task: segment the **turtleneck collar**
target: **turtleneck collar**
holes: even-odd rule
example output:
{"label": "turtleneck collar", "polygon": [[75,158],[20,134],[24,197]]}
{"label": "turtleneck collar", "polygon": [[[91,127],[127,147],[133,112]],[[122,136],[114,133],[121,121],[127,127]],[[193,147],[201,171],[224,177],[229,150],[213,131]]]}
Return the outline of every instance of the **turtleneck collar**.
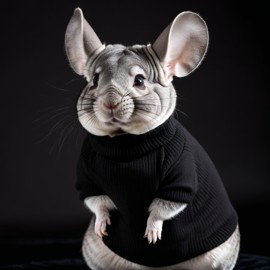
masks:
{"label": "turtleneck collar", "polygon": [[176,130],[176,120],[172,115],[168,120],[161,125],[154,129],[146,133],[139,135],[134,135],[130,134],[120,135],[112,138],[108,136],[99,136],[88,134],[91,146],[96,152],[104,156],[116,159],[128,157],[132,157],[137,156],[148,153],[156,149],[170,141],[174,135]]}

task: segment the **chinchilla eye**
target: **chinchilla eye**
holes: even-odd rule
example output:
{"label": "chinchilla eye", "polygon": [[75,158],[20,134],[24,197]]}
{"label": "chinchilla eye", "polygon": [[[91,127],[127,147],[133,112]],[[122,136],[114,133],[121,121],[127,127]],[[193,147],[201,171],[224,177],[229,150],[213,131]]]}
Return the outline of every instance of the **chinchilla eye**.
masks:
{"label": "chinchilla eye", "polygon": [[92,81],[93,83],[93,87],[97,87],[99,78],[99,74],[97,73],[95,73]]}
{"label": "chinchilla eye", "polygon": [[145,86],[144,81],[145,79],[142,75],[138,74],[140,75],[136,75],[134,81],[134,86],[139,88],[143,90],[144,88],[145,90]]}

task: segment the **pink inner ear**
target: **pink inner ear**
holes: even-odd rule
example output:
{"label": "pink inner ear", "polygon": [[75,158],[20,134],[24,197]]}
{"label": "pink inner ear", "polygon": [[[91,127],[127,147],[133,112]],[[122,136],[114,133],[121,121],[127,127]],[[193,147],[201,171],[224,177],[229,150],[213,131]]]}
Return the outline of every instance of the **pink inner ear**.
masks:
{"label": "pink inner ear", "polygon": [[161,33],[152,46],[158,56],[166,74],[169,78],[171,76],[182,77],[186,76],[195,70],[203,59],[208,46],[208,29],[203,19],[199,15],[192,12],[184,12],[179,14],[169,26]]}
{"label": "pink inner ear", "polygon": [[168,77],[176,76],[177,77],[183,77],[187,75],[188,75],[189,72],[188,71],[190,67],[187,63],[180,63],[176,60],[174,60],[167,63],[163,66],[166,73]]}
{"label": "pink inner ear", "polygon": [[176,61],[172,61],[172,62],[167,63],[164,65],[164,69],[166,72],[167,76],[174,76],[175,65]]}

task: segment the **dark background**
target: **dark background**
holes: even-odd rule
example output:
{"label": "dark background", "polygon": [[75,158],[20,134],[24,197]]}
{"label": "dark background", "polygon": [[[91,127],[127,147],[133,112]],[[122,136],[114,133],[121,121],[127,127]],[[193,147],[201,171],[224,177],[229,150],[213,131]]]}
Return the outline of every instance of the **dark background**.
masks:
{"label": "dark background", "polygon": [[266,49],[269,30],[267,24],[266,5],[256,1],[251,4],[243,1],[169,1],[96,1],[80,1],[13,1],[1,3],[1,78],[0,119],[1,127],[0,162],[1,166],[0,197],[0,241],[6,242],[11,239],[52,237],[82,235],[88,225],[89,213],[84,207],[75,188],[75,169],[81,143],[85,133],[76,121],[75,105],[76,99],[85,82],[71,70],[64,49],[64,36],[67,25],[75,7],[81,7],[86,18],[104,43],[121,43],[125,45],[144,44],[154,41],[165,27],[182,11],[189,10],[199,13],[205,20],[208,26],[210,35],[210,46],[205,59],[199,69],[187,77],[173,80],[179,95],[178,118],[199,141],[211,156],[221,175],[230,197],[238,213],[242,239],[241,251],[270,256],[269,239],[269,209],[270,203],[269,154],[269,111],[266,75]]}

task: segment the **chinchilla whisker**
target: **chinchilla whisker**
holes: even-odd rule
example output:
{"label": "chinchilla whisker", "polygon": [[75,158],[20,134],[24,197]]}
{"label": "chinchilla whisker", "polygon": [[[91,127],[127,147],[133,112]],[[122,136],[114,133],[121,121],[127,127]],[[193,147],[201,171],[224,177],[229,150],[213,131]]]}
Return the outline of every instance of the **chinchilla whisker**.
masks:
{"label": "chinchilla whisker", "polygon": [[94,111],[97,111],[92,107],[88,107],[90,108],[86,108],[77,110],[78,116],[84,115],[85,114],[94,113]]}
{"label": "chinchilla whisker", "polygon": [[94,97],[84,97],[82,100],[82,102],[86,100],[94,101],[98,98]]}
{"label": "chinchilla whisker", "polygon": [[60,138],[58,144],[58,148],[59,152],[60,152],[64,144],[68,137],[74,130],[74,128],[78,125],[79,127],[79,122],[74,120],[72,121],[65,127],[64,127],[60,133]]}
{"label": "chinchilla whisker", "polygon": [[145,121],[147,122],[150,120],[146,119],[148,118],[146,117],[150,118],[155,121],[156,121],[156,119],[150,115],[147,115],[147,117],[146,116],[145,114],[141,113],[138,111],[137,111],[134,113]]}
{"label": "chinchilla whisker", "polygon": [[175,99],[178,97],[176,96],[174,97],[162,98],[158,97],[160,98],[151,98],[137,97],[133,97],[134,100],[138,101],[142,101],[155,100],[153,101],[157,100],[159,101],[160,100],[170,100]]}
{"label": "chinchilla whisker", "polygon": [[171,106],[169,105],[158,105],[149,103],[145,103],[141,102],[143,103],[136,102],[135,104],[137,105],[150,106],[156,106],[162,108],[167,108]]}
{"label": "chinchilla whisker", "polygon": [[[62,149],[62,147],[70,134],[75,131],[78,131],[79,129],[79,123],[76,121],[74,120],[69,123],[64,123],[56,129],[59,130],[60,130],[59,137],[59,138],[52,146],[50,150],[50,154],[56,148],[58,148],[58,152],[60,152]],[[77,124],[78,126],[78,128],[76,130],[75,127]]]}
{"label": "chinchilla whisker", "polygon": [[74,102],[77,100],[78,96],[78,91],[74,91],[70,89],[67,89],[55,86],[49,83],[47,83],[48,86],[54,90],[58,90],[59,92],[60,93],[65,95],[65,98],[70,100]]}
{"label": "chinchilla whisker", "polygon": [[48,133],[43,138],[38,141],[37,140],[37,144],[41,143],[50,137],[57,129],[62,127],[65,121],[62,119],[59,121],[51,127]]}
{"label": "chinchilla whisker", "polygon": [[67,82],[66,81],[66,85],[68,85],[74,82],[75,81],[82,80],[82,78],[81,78],[75,77],[77,78],[74,78],[70,80]]}
{"label": "chinchilla whisker", "polygon": [[47,82],[46,83],[49,87],[54,89],[57,90],[64,92],[68,92],[71,93],[71,90],[70,90],[63,88],[58,87]]}
{"label": "chinchilla whisker", "polygon": [[134,104],[139,106],[140,107],[144,106],[155,107],[160,107],[164,108],[165,107],[169,107],[164,105],[159,105],[158,103],[158,105],[153,103],[149,103],[139,102],[135,102]]}
{"label": "chinchilla whisker", "polygon": [[134,101],[134,104],[143,105],[151,105],[155,106],[157,104],[153,103],[147,103],[143,101]]}
{"label": "chinchilla whisker", "polygon": [[137,108],[137,111],[147,112],[145,113],[150,114],[157,116],[160,114],[152,112],[149,110],[141,108]]}
{"label": "chinchilla whisker", "polygon": [[36,122],[40,122],[42,119],[42,122],[48,122],[62,115],[66,115],[66,113],[70,111],[71,107],[70,106],[66,106],[66,107],[55,109],[52,110],[47,113],[47,116],[41,116],[33,121],[34,123]]}
{"label": "chinchilla whisker", "polygon": [[85,111],[84,112],[78,113],[78,117],[87,117],[85,116],[91,117],[89,116],[93,114],[88,113],[90,112]]}
{"label": "chinchilla whisker", "polygon": [[98,124],[98,122],[96,118],[96,115],[94,114],[93,113],[90,117],[88,114],[88,118],[86,124],[87,125],[90,123]]}
{"label": "chinchilla whisker", "polygon": [[88,103],[81,103],[78,105],[83,106],[88,106],[93,105],[92,101],[90,104],[90,102]]}
{"label": "chinchilla whisker", "polygon": [[44,136],[36,141],[36,145],[44,142],[50,138],[54,135],[59,135],[59,140],[55,140],[51,147],[50,152],[58,145],[59,152],[61,150],[64,143],[70,135],[75,128],[79,123],[76,111],[73,107],[69,106],[65,106],[61,108],[51,108],[45,109],[46,113],[44,116],[40,116],[39,119],[33,120],[37,123],[47,124],[45,126],[47,126],[49,122],[51,125]]}
{"label": "chinchilla whisker", "polygon": [[78,137],[78,131],[79,131],[81,127],[79,121],[76,119],[74,119],[69,122],[63,123],[63,129],[62,127],[59,136],[58,145],[58,149],[59,153],[61,151],[64,144],[67,140],[70,135],[75,131],[76,131]]}
{"label": "chinchilla whisker", "polygon": [[178,117],[179,117],[178,113],[180,113],[186,117],[189,117],[188,114],[187,114],[178,108],[177,109],[176,107],[175,112],[177,116]]}
{"label": "chinchilla whisker", "polygon": [[78,117],[84,117],[85,115],[89,115],[89,112],[84,110],[80,110],[82,111],[78,111],[77,115],[78,113]]}
{"label": "chinchilla whisker", "polygon": [[94,111],[93,108],[85,108],[87,109],[78,110],[78,117],[82,117],[86,116],[91,117],[94,115],[95,112],[96,114],[97,110]]}
{"label": "chinchilla whisker", "polygon": [[[154,120],[156,115],[157,114],[151,113],[149,115],[149,112],[142,109],[139,109],[135,111],[134,114],[142,116],[143,119],[147,119],[147,117],[149,117]],[[144,113],[147,112],[147,114]]]}

